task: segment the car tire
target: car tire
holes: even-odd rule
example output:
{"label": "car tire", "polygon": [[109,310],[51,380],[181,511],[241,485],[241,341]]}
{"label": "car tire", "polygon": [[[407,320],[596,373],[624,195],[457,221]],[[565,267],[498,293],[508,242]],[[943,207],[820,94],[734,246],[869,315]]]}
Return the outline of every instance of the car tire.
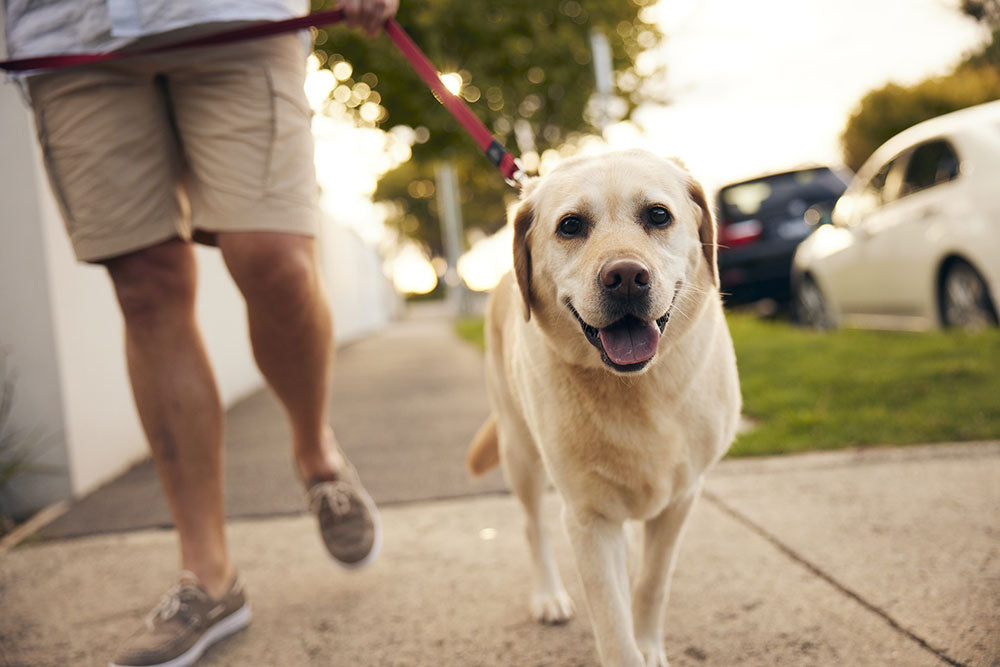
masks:
{"label": "car tire", "polygon": [[967,262],[957,259],[946,268],[940,284],[940,310],[942,323],[945,327],[963,329],[980,329],[998,325],[998,319],[987,285],[979,273]]}
{"label": "car tire", "polygon": [[805,276],[795,283],[793,294],[793,315],[796,323],[804,327],[822,330],[834,329],[836,325],[831,315],[825,297],[813,278]]}

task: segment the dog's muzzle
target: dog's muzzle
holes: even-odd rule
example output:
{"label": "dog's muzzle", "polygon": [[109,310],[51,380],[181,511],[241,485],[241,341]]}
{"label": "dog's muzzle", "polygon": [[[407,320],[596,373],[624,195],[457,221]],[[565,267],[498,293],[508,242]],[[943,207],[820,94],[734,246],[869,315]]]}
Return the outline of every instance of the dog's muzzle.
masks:
{"label": "dog's muzzle", "polygon": [[587,323],[573,306],[571,302],[567,302],[567,306],[579,323],[587,340],[600,351],[603,363],[618,372],[633,372],[641,370],[651,361],[657,351],[660,337],[669,320],[677,294],[677,290],[667,311],[656,320],[648,320],[631,313],[626,314],[604,327],[596,327]]}

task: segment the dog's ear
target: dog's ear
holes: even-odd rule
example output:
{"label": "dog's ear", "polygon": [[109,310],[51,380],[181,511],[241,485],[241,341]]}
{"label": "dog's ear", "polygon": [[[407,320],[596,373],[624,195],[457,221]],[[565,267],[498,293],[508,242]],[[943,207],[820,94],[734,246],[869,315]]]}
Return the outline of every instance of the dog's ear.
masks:
{"label": "dog's ear", "polygon": [[530,320],[532,300],[531,291],[531,275],[532,271],[531,258],[527,235],[534,219],[534,213],[530,202],[522,201],[517,210],[514,219],[513,260],[514,274],[522,296],[525,321]]}
{"label": "dog's ear", "polygon": [[699,211],[699,236],[702,247],[714,285],[717,289],[720,285],[717,261],[717,231],[715,218],[711,207],[708,203],[703,187],[697,181],[691,178],[688,185],[688,192],[690,197]]}

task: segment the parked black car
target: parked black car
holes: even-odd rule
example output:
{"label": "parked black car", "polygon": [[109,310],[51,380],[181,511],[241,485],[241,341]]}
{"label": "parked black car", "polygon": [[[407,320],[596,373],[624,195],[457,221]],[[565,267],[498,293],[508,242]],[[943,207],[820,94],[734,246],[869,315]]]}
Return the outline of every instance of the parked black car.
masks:
{"label": "parked black car", "polygon": [[775,300],[779,305],[788,304],[791,295],[790,282],[791,262],[797,246],[814,228],[816,224],[828,218],[836,201],[846,188],[845,179],[827,167],[814,167],[777,173],[727,185],[717,192],[717,207],[719,226],[719,266],[722,292],[727,305],[745,304],[767,298]]}

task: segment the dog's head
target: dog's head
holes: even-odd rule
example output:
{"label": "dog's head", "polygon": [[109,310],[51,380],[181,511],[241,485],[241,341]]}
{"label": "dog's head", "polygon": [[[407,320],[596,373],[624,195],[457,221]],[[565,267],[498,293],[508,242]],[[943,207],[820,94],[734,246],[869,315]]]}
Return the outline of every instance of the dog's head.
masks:
{"label": "dog's head", "polygon": [[561,164],[549,174],[527,184],[514,216],[514,271],[523,300],[526,320],[533,316],[561,355],[585,366],[604,366],[620,374],[640,373],[654,360],[665,331],[685,327],[694,318],[702,303],[718,290],[715,222],[702,188],[680,164],[638,149],[573,159]]}

